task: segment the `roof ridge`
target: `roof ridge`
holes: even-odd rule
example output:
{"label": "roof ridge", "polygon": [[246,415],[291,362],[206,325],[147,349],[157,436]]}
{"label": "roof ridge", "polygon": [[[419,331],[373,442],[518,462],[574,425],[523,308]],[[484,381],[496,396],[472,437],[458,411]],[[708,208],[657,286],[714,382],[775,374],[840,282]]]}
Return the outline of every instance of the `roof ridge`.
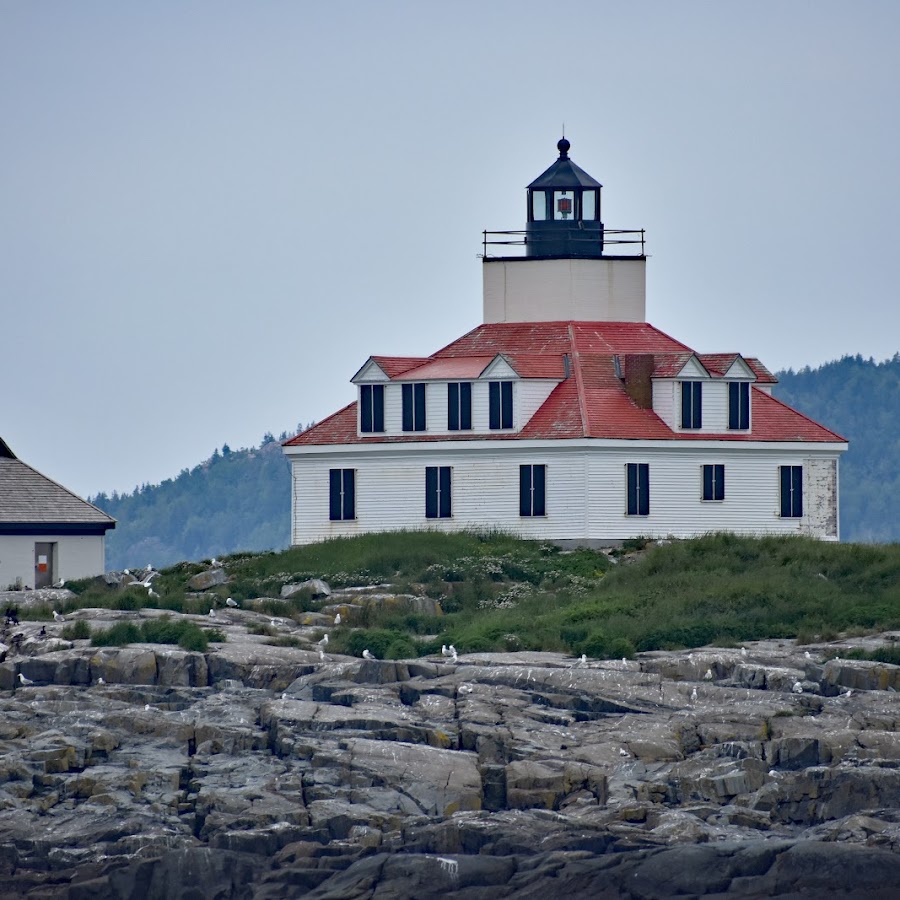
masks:
{"label": "roof ridge", "polygon": [[572,361],[572,375],[575,379],[577,398],[578,396],[579,413],[582,423],[582,432],[584,436],[590,437],[589,421],[586,398],[581,368],[580,352],[577,347],[574,332],[574,323],[570,322],[567,327],[571,347]]}

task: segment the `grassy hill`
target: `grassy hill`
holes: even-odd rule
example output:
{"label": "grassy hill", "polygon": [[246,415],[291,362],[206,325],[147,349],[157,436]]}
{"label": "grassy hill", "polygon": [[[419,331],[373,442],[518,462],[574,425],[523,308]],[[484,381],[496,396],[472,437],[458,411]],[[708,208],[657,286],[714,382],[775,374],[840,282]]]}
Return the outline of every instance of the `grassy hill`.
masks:
{"label": "grassy hill", "polygon": [[[381,658],[405,658],[439,651],[442,643],[454,644],[460,652],[542,650],[616,658],[640,651],[716,644],[727,646],[770,637],[829,640],[841,632],[861,633],[900,627],[900,545],[831,544],[798,537],[744,538],[720,535],[644,548],[635,544],[612,553],[588,550],[568,551],[499,534],[401,532],[340,539],[275,553],[235,555],[224,560],[229,582],[199,596],[187,592],[187,579],[207,567],[201,563],[183,563],[165,570],[154,583],[159,598],[151,598],[145,589],[110,590],[101,579],[76,583],[80,596],[66,607],[101,606],[130,609],[149,605],[203,615],[230,596],[241,603],[253,597],[277,597],[283,584],[313,577],[325,578],[333,587],[391,583],[391,592],[425,595],[439,601],[444,615],[427,615],[390,604],[367,614],[359,629],[345,625],[331,629],[330,651],[359,655],[366,646]],[[289,600],[267,600],[261,612],[295,620],[333,600],[315,601],[303,593]]]}
{"label": "grassy hill", "polygon": [[[290,477],[288,464],[272,434],[266,436],[259,447],[232,451],[226,445],[201,464],[157,485],[143,485],[130,494],[101,494],[89,499],[118,520],[118,526],[107,536],[107,566],[112,569],[147,565],[168,565],[180,560],[219,556],[240,550],[282,549],[288,545],[290,533]],[[814,369],[780,372],[775,395],[850,439],[850,449],[841,462],[840,493],[841,535],[847,541],[900,541],[900,415],[900,354],[881,363],[850,356]]]}

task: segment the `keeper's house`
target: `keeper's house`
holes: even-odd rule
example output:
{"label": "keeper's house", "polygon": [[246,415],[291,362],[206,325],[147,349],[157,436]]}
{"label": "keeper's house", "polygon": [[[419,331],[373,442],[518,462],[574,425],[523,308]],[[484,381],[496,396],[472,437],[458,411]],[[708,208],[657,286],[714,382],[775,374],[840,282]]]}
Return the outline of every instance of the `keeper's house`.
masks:
{"label": "keeper's house", "polygon": [[50,587],[62,580],[69,580],[103,574],[105,567],[105,533],[116,526],[114,519],[18,459],[4,441],[0,438],[0,590]]}
{"label": "keeper's house", "polygon": [[[606,230],[601,220],[601,185],[568,158],[569,142],[562,139],[558,160],[528,187],[528,218],[525,232],[485,233],[483,324],[428,357],[370,357],[353,377],[357,400],[283,445],[292,466],[292,544],[302,544],[330,537],[404,528],[501,529],[529,538],[601,544],[638,536],[687,537],[720,530],[749,534],[804,534],[828,540],[838,540],[838,460],[847,447],[845,439],[772,397],[774,378],[759,360],[736,353],[700,353],[646,323],[644,233]],[[524,256],[491,256],[492,247],[524,244]]]}

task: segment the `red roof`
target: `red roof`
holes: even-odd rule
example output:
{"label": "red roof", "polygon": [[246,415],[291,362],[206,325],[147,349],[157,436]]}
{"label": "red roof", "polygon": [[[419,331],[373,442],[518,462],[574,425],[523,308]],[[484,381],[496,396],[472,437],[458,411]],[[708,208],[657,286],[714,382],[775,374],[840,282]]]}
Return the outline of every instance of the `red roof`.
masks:
{"label": "red roof", "polygon": [[[652,410],[639,406],[626,391],[620,373],[626,356],[652,357],[652,377],[674,377],[695,352],[647,323],[564,322],[483,324],[427,358],[372,357],[389,377],[419,380],[477,378],[497,355],[503,355],[520,377],[555,379],[561,381],[520,432],[385,435],[375,434],[358,435],[355,402],[287,442],[284,446],[447,441],[597,438],[608,439],[844,442],[843,438],[760,390],[752,390],[752,432],[675,432]],[[715,378],[724,374],[740,354],[696,355]],[[755,358],[743,358],[762,384],[776,381],[769,371]]]}

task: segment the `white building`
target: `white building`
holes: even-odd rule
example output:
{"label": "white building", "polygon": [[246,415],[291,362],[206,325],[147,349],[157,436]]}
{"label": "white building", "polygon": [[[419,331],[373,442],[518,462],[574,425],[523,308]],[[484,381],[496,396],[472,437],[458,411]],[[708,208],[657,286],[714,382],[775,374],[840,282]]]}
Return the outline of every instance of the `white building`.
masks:
{"label": "white building", "polygon": [[0,590],[50,587],[61,579],[70,580],[102,574],[105,568],[105,533],[115,527],[116,520],[19,460],[0,438]]}
{"label": "white building", "polygon": [[[716,530],[752,534],[804,534],[838,540],[838,461],[846,440],[772,397],[773,375],[756,359],[735,353],[701,354],[646,323],[644,232],[608,231],[601,222],[601,185],[568,159],[569,141],[561,140],[559,159],[529,187],[527,231],[485,234],[483,324],[429,357],[370,357],[352,378],[358,400],[283,444],[292,465],[292,544],[302,544],[330,537],[404,528],[453,530],[497,528],[529,538],[601,544],[639,536],[695,536]],[[491,248],[524,243],[523,256],[494,257]]]}

